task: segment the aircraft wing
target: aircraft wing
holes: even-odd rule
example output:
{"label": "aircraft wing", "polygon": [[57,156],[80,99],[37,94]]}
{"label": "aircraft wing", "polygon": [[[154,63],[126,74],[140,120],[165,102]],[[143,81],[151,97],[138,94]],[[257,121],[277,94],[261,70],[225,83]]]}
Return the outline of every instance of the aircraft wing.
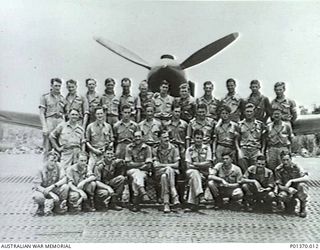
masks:
{"label": "aircraft wing", "polygon": [[320,114],[317,114],[313,115],[303,115],[299,116],[297,120],[294,122],[293,126],[293,130],[295,135],[304,135],[311,134],[320,133]]}
{"label": "aircraft wing", "polygon": [[9,111],[2,111],[1,109],[0,114],[0,123],[5,123],[17,125],[26,126],[35,128],[42,129],[42,128],[39,115],[35,114],[25,113]]}

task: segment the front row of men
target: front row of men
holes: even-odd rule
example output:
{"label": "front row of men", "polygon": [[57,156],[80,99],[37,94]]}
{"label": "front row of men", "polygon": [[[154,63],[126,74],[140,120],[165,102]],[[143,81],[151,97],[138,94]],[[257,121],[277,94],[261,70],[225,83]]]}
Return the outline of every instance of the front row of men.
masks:
{"label": "front row of men", "polygon": [[[134,132],[133,142],[127,145],[125,149],[125,160],[114,158],[113,148],[107,147],[101,159],[95,162],[94,166],[88,167],[88,154],[80,150],[74,164],[64,169],[58,162],[58,154],[52,151],[48,154],[48,161],[35,179],[34,194],[33,198],[38,205],[37,215],[49,214],[53,212],[62,214],[68,211],[95,211],[95,209],[107,209],[122,210],[122,201],[125,185],[129,184],[131,207],[131,211],[139,211],[141,203],[151,201],[146,191],[146,181],[149,177],[154,181],[158,198],[163,204],[165,213],[170,212],[170,203],[174,207],[178,206],[184,199],[185,194],[188,208],[184,212],[198,211],[200,202],[204,199],[204,189],[208,188],[214,200],[216,208],[224,206],[227,200],[231,208],[244,208],[250,212],[255,206],[260,205],[271,211],[282,211],[293,213],[296,207],[296,200],[299,200],[299,217],[306,217],[307,187],[307,174],[292,161],[290,152],[282,151],[280,155],[282,163],[276,168],[274,172],[266,167],[266,158],[262,155],[258,156],[255,164],[251,166],[242,174],[241,168],[233,164],[233,156],[227,152],[222,152],[222,161],[213,166],[211,147],[204,143],[204,131],[196,129],[194,133],[194,144],[187,148],[185,155],[185,160],[180,159],[179,149],[169,141],[169,133],[165,131],[159,131],[160,144],[153,148],[144,143],[142,130]],[[187,192],[180,191],[177,184],[181,172],[185,172]],[[186,172],[181,168],[186,162]]]}

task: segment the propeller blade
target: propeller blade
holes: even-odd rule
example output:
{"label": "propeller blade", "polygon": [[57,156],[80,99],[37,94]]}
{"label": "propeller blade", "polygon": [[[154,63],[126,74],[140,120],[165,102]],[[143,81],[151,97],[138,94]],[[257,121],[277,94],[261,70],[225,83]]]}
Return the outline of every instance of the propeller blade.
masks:
{"label": "propeller blade", "polygon": [[216,54],[222,50],[234,41],[236,40],[236,38],[240,35],[237,33],[232,33],[210,44],[199,50],[186,59],[181,65],[182,69],[185,69],[191,67],[200,63],[208,59]]}
{"label": "propeller blade", "polygon": [[143,59],[134,53],[127,49],[123,47],[108,40],[105,40],[101,38],[94,38],[94,40],[100,44],[114,53],[134,63],[150,70],[151,68],[147,62]]}

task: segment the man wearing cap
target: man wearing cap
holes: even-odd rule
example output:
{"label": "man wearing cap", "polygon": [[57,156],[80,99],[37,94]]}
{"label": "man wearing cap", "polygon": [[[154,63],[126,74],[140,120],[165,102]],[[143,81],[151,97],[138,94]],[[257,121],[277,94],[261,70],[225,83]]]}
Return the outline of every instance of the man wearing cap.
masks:
{"label": "man wearing cap", "polygon": [[53,210],[58,213],[62,214],[67,212],[67,202],[69,187],[67,184],[67,178],[64,169],[57,162],[59,156],[56,152],[52,151],[47,154],[47,162],[44,164],[43,169],[38,172],[37,176],[34,181],[33,194],[33,198],[38,207],[36,214],[41,216],[42,215],[50,215]]}
{"label": "man wearing cap", "polygon": [[58,124],[64,121],[66,100],[61,94],[61,90],[62,80],[58,78],[52,78],[51,81],[51,88],[50,93],[45,94],[41,96],[39,108],[40,114],[40,119],[42,127],[43,136],[44,154],[46,155],[52,148],[49,138],[50,133],[58,126]]}
{"label": "man wearing cap", "polygon": [[89,107],[89,118],[88,125],[96,120],[95,113],[95,108],[99,106],[101,102],[101,98],[96,91],[97,83],[95,79],[89,78],[87,79],[86,80],[86,84],[87,90],[86,97]]}
{"label": "man wearing cap", "polygon": [[297,118],[297,116],[296,103],[292,100],[288,98],[284,95],[285,89],[286,91],[285,83],[283,82],[276,82],[274,86],[274,90],[276,94],[276,98],[272,100],[271,105],[272,109],[280,109],[282,112],[282,120],[285,121],[293,123]]}
{"label": "man wearing cap", "polygon": [[214,119],[216,122],[218,119],[218,109],[220,105],[220,101],[214,97],[213,96],[212,94],[214,87],[213,83],[211,81],[207,81],[203,83],[204,95],[201,97],[196,99],[196,105],[199,106],[199,104],[205,104],[207,108],[206,118],[207,117]]}
{"label": "man wearing cap", "polygon": [[231,202],[230,206],[231,205],[237,208],[240,206],[239,200],[241,200],[243,196],[243,193],[241,189],[240,183],[242,180],[242,173],[240,168],[232,163],[232,159],[229,153],[223,153],[222,156],[223,162],[217,163],[214,167],[209,169],[208,184],[209,189],[215,201],[216,208],[220,208],[223,204],[223,198],[229,198]]}
{"label": "man wearing cap", "polygon": [[122,110],[122,108],[124,105],[129,106],[131,110],[130,119],[135,122],[136,118],[135,101],[133,96],[130,94],[131,90],[131,80],[128,78],[124,78],[121,80],[122,94],[120,97],[119,109]]}
{"label": "man wearing cap", "polygon": [[68,117],[69,112],[71,109],[75,109],[79,111],[79,125],[80,125],[85,129],[87,125],[89,114],[89,107],[88,100],[82,96],[78,95],[77,92],[77,81],[71,79],[66,82],[68,93],[66,97],[66,114],[67,112],[66,120],[69,120],[69,115]]}
{"label": "man wearing cap", "polygon": [[308,187],[306,184],[308,180],[308,173],[296,164],[292,162],[291,153],[287,152],[281,152],[280,158],[281,156],[282,163],[275,169],[276,183],[278,187],[278,199],[280,207],[285,207],[285,212],[290,213],[295,212],[296,200],[297,198],[300,202],[300,207],[299,216],[303,218],[307,216],[306,206],[308,195],[307,193]]}
{"label": "man wearing cap", "polygon": [[190,94],[190,88],[188,83],[184,83],[179,86],[180,90],[179,89],[180,97],[176,98],[174,101],[174,103],[178,103],[181,108],[181,119],[186,120],[184,121],[189,122],[194,118],[196,110],[196,103],[194,97],[193,98]]}
{"label": "man wearing cap", "polygon": [[171,197],[174,205],[180,204],[178,194],[176,188],[176,176],[179,172],[179,163],[180,157],[178,148],[169,142],[169,135],[167,131],[159,131],[160,142],[159,146],[155,148],[153,152],[154,160],[154,164],[155,174],[156,180],[160,183],[161,189],[161,198],[163,199],[164,207],[164,212],[166,213],[170,212],[170,197]]}
{"label": "man wearing cap", "polygon": [[236,157],[236,152],[235,141],[239,131],[238,124],[230,120],[231,108],[226,105],[222,105],[220,111],[220,116],[221,120],[217,124],[214,129],[213,155],[213,159],[214,163],[222,162],[222,154],[227,153],[232,157],[234,164]]}
{"label": "man wearing cap", "polygon": [[97,107],[95,111],[96,121],[90,124],[89,125],[86,130],[86,144],[89,151],[89,155],[88,172],[92,172],[95,162],[102,160],[104,152],[108,148],[113,148],[113,143],[114,139],[113,132],[111,125],[105,122],[105,116],[104,111],[102,107]]}
{"label": "man wearing cap", "polygon": [[257,80],[252,80],[250,84],[251,93],[247,99],[244,101],[247,103],[251,103],[255,105],[255,117],[256,119],[265,123],[271,115],[271,105],[269,99],[265,96],[260,93],[260,82]]}
{"label": "man wearing cap", "polygon": [[64,169],[66,169],[73,164],[75,159],[77,155],[80,151],[85,149],[85,143],[84,132],[83,127],[78,124],[79,118],[79,111],[75,109],[71,109],[69,113],[69,121],[60,123],[55,130],[51,132],[49,138],[55,150],[60,153],[61,157],[60,159],[61,165]]}
{"label": "man wearing cap", "polygon": [[280,165],[281,163],[280,153],[283,151],[291,152],[291,146],[292,140],[294,136],[293,133],[292,128],[289,123],[282,121],[281,116],[282,118],[282,110],[278,109],[273,110],[272,118],[273,122],[267,124],[266,138],[266,142],[268,162],[268,167],[274,171],[276,167]]}
{"label": "man wearing cap", "polygon": [[231,78],[226,81],[226,84],[228,92],[226,96],[221,100],[221,104],[229,106],[231,108],[230,119],[235,122],[239,122],[241,118],[241,112],[242,108],[244,105],[244,100],[237,94],[235,90],[236,86],[236,81],[233,79]]}
{"label": "man wearing cap", "polygon": [[105,81],[105,91],[101,98],[101,104],[105,112],[106,118],[106,122],[110,124],[112,126],[117,122],[119,121],[119,105],[120,101],[118,97],[116,97],[114,90],[115,84],[115,80],[111,78],[107,78]]}
{"label": "man wearing cap", "polygon": [[244,116],[245,114],[245,119],[239,122],[239,131],[238,136],[236,140],[236,146],[238,154],[238,163],[241,168],[243,173],[244,173],[250,165],[255,165],[257,156],[265,152],[265,132],[266,132],[264,124],[260,120],[255,119],[254,114],[254,110],[255,108],[253,104],[249,103],[245,107]]}
{"label": "man wearing cap", "polygon": [[143,80],[139,85],[139,89],[140,93],[138,95],[135,99],[135,107],[137,114],[136,122],[140,122],[145,119],[146,119],[146,108],[149,104],[150,105],[154,104],[153,97],[153,92],[149,92],[148,89],[148,84],[146,80]]}
{"label": "man wearing cap", "polygon": [[171,116],[171,109],[174,99],[174,97],[170,96],[169,93],[169,82],[165,80],[164,79],[161,83],[160,88],[160,92],[154,94],[153,99],[155,106],[155,118],[159,119],[162,123],[164,125],[167,123]]}
{"label": "man wearing cap", "polygon": [[143,131],[135,131],[134,134],[134,138],[133,142],[129,144],[126,148],[125,161],[127,165],[127,174],[129,177],[131,187],[133,195],[132,200],[133,204],[132,211],[136,212],[140,210],[139,205],[141,197],[144,202],[151,200],[146,193],[145,186],[145,180],[151,171],[152,163],[152,152],[150,147],[144,143],[142,139],[143,137]]}
{"label": "man wearing cap", "polygon": [[130,120],[131,112],[131,107],[127,105],[123,105],[122,108],[121,112],[122,116],[122,119],[116,123],[115,123],[113,128],[116,145],[116,151],[115,153],[117,158],[121,159],[125,159],[125,153],[127,145],[131,143],[133,140],[134,136],[134,132],[138,130],[139,128],[137,124],[134,121]]}

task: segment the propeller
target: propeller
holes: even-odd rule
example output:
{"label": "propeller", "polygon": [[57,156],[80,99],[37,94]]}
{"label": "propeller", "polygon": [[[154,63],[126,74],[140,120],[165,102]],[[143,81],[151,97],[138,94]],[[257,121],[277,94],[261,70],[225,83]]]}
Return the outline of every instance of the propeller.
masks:
{"label": "propeller", "polygon": [[107,40],[100,38],[95,38],[93,39],[101,45],[118,55],[134,63],[150,70],[151,68],[147,62],[143,59],[131,51],[123,47],[108,40]]}
{"label": "propeller", "polygon": [[216,54],[222,50],[234,41],[236,40],[236,38],[240,35],[237,33],[232,33],[210,44],[199,50],[186,59],[185,61],[181,63],[181,68],[184,69],[191,67],[200,63],[208,59]]}

